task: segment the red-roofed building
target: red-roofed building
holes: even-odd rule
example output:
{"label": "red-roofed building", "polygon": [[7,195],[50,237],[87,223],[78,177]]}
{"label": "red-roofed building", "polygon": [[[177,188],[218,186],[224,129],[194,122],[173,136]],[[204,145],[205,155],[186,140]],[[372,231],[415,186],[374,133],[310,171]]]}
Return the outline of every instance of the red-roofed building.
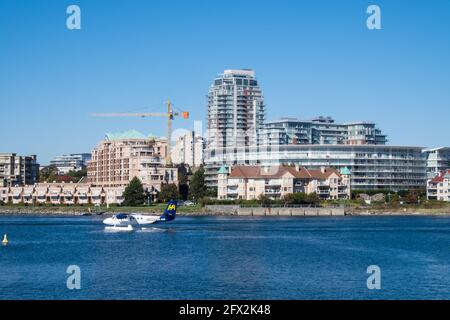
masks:
{"label": "red-roofed building", "polygon": [[450,201],[450,170],[446,170],[441,172],[432,179],[428,180],[427,185],[427,199],[431,200]]}
{"label": "red-roofed building", "polygon": [[248,200],[257,199],[259,195],[263,194],[273,199],[278,199],[287,194],[301,192],[308,193],[316,193],[321,199],[348,199],[350,196],[350,173],[348,169],[340,171],[334,168],[325,168],[314,170],[296,166],[234,166],[230,173],[224,166],[218,171],[218,199],[244,199]]}

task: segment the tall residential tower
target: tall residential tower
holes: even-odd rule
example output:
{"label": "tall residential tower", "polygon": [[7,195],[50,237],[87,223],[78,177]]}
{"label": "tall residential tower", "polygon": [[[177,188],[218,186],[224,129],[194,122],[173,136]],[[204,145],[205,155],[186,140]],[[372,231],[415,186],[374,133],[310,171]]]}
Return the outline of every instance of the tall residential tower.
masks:
{"label": "tall residential tower", "polygon": [[208,119],[207,149],[214,149],[230,147],[238,147],[253,146],[257,145],[259,131],[263,126],[265,118],[265,109],[262,92],[255,77],[255,71],[244,69],[242,70],[225,70],[223,74],[219,74],[214,81],[209,90],[208,97],[208,108],[207,121]]}

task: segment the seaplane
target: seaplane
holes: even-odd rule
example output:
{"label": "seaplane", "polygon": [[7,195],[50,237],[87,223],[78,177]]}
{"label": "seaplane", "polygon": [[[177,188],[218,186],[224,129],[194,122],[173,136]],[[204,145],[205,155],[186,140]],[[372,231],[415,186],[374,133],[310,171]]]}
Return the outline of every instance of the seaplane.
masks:
{"label": "seaplane", "polygon": [[136,227],[148,225],[156,223],[160,223],[172,221],[175,219],[177,206],[177,201],[173,200],[170,200],[165,208],[164,213],[160,216],[133,214],[120,213],[108,218],[104,219],[103,222],[106,225],[105,230],[108,231],[134,231],[133,227]]}

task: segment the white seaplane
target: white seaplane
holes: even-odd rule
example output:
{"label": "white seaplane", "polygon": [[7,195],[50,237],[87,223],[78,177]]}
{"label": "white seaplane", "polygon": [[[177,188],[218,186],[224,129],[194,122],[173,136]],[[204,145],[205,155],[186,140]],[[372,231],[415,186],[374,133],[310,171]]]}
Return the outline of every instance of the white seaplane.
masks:
{"label": "white seaplane", "polygon": [[133,227],[165,222],[174,221],[176,214],[177,202],[174,200],[170,200],[168,203],[166,208],[161,216],[157,216],[136,214],[132,214],[120,213],[113,216],[109,218],[104,219],[103,222],[106,225],[105,230],[108,231],[134,231]]}

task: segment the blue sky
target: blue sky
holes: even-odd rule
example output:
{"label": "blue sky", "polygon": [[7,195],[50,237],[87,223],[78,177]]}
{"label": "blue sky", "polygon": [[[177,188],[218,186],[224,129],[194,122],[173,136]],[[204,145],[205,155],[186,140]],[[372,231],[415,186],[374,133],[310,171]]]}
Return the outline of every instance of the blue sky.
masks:
{"label": "blue sky", "polygon": [[[42,165],[58,154],[90,151],[106,133],[131,129],[165,136],[165,119],[91,118],[89,112],[163,111],[165,101],[170,98],[178,109],[190,111],[191,120],[176,120],[175,127],[192,128],[194,120],[205,120],[207,90],[216,74],[230,68],[254,68],[264,93],[268,119],[291,116],[308,119],[318,115],[330,115],[340,122],[359,120],[374,121],[388,136],[391,144],[430,146],[450,145],[450,132],[447,127],[450,117],[450,1],[284,1],[238,0],[216,1],[122,1],[92,0],[86,1],[0,0],[0,152],[16,152],[22,154],[37,154]],[[382,30],[367,30],[366,25],[366,8],[371,4],[380,5],[382,15]],[[66,7],[75,3],[81,7],[82,30],[66,29]]]}

